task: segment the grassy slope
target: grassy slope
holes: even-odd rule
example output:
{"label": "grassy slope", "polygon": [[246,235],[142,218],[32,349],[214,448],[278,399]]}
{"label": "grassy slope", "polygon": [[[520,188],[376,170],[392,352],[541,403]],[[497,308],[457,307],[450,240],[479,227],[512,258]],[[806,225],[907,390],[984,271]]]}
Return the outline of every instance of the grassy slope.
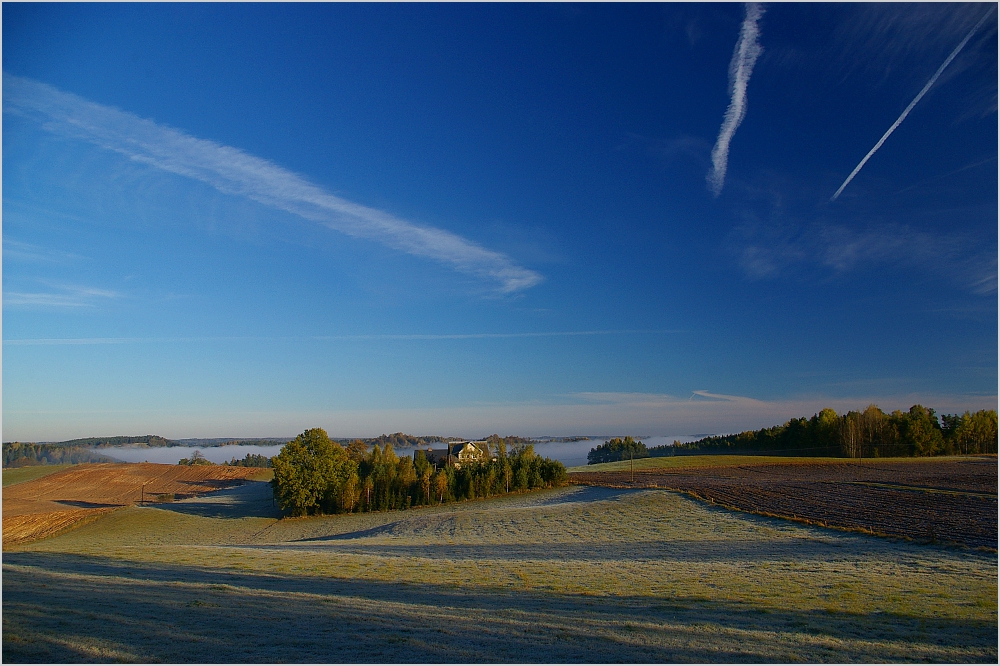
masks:
{"label": "grassy slope", "polygon": [[997,557],[834,532],[710,508],[672,493],[581,487],[401,512],[276,521],[265,484],[249,484],[220,495],[157,508],[128,508],[67,534],[3,553],[3,661],[377,661],[768,661],[997,661]]}
{"label": "grassy slope", "polygon": [[67,463],[63,465],[42,465],[14,468],[5,468],[2,472],[2,485],[3,487],[29,481],[61,471],[70,467]]}

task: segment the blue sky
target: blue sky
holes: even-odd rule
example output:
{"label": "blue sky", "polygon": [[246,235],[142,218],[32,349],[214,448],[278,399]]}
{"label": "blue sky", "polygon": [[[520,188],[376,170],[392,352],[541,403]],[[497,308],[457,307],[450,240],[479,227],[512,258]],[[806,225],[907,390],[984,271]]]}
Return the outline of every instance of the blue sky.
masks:
{"label": "blue sky", "polygon": [[[692,434],[766,426],[822,409],[906,408],[917,402],[948,412],[997,407],[997,18],[995,5],[555,5],[3,4],[3,439],[50,440],[96,435],[157,433],[167,437],[280,436],[319,426],[340,437],[404,431],[420,434]],[[960,52],[835,201],[830,198],[971,31]]]}

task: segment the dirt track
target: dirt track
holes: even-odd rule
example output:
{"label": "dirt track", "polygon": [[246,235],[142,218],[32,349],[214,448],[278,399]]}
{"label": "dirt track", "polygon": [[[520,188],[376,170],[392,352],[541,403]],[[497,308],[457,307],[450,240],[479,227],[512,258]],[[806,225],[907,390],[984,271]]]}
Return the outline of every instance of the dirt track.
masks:
{"label": "dirt track", "polygon": [[196,496],[239,483],[244,479],[260,473],[260,469],[222,466],[185,466],[144,463],[134,464],[105,463],[75,465],[63,471],[31,481],[9,486],[3,490],[3,546],[45,537],[94,519],[117,508],[138,503],[143,497],[149,502],[158,495],[171,494],[177,499]]}
{"label": "dirt track", "polygon": [[673,468],[636,471],[632,483],[629,472],[571,472],[570,482],[589,485],[653,487],[677,490],[725,506],[754,513],[784,517],[825,526],[867,531],[877,534],[928,541],[958,543],[973,547],[997,548],[997,458],[988,456],[938,460],[873,460],[813,463],[771,464],[764,458],[744,464],[723,467]]}

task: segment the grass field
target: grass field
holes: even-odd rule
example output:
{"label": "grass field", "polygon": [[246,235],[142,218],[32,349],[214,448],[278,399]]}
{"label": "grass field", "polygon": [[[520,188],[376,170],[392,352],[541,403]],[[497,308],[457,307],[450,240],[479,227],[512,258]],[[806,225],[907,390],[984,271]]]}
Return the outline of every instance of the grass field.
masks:
{"label": "grass field", "polygon": [[547,662],[676,661],[997,662],[997,554],[894,541],[726,511],[669,491],[577,487],[399,512],[278,520],[266,483],[250,483],[203,497],[152,507],[129,507],[59,536],[5,550],[3,561],[3,661],[46,661]]}
{"label": "grass field", "polygon": [[2,470],[2,487],[6,487],[12,485],[32,480],[67,469],[71,465],[38,465],[18,468],[6,468]]}

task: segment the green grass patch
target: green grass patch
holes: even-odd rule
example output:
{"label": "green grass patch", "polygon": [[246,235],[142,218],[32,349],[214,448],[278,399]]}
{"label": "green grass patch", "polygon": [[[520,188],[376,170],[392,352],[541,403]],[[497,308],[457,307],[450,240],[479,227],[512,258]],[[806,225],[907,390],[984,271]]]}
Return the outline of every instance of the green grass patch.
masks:
{"label": "green grass patch", "polygon": [[72,466],[68,464],[62,464],[60,465],[41,465],[16,468],[6,468],[2,470],[2,487],[30,481],[39,478],[61,471]]}
{"label": "green grass patch", "polygon": [[247,477],[247,480],[256,481],[260,481],[269,482],[274,478],[273,469],[267,468],[261,468],[259,472]]}

